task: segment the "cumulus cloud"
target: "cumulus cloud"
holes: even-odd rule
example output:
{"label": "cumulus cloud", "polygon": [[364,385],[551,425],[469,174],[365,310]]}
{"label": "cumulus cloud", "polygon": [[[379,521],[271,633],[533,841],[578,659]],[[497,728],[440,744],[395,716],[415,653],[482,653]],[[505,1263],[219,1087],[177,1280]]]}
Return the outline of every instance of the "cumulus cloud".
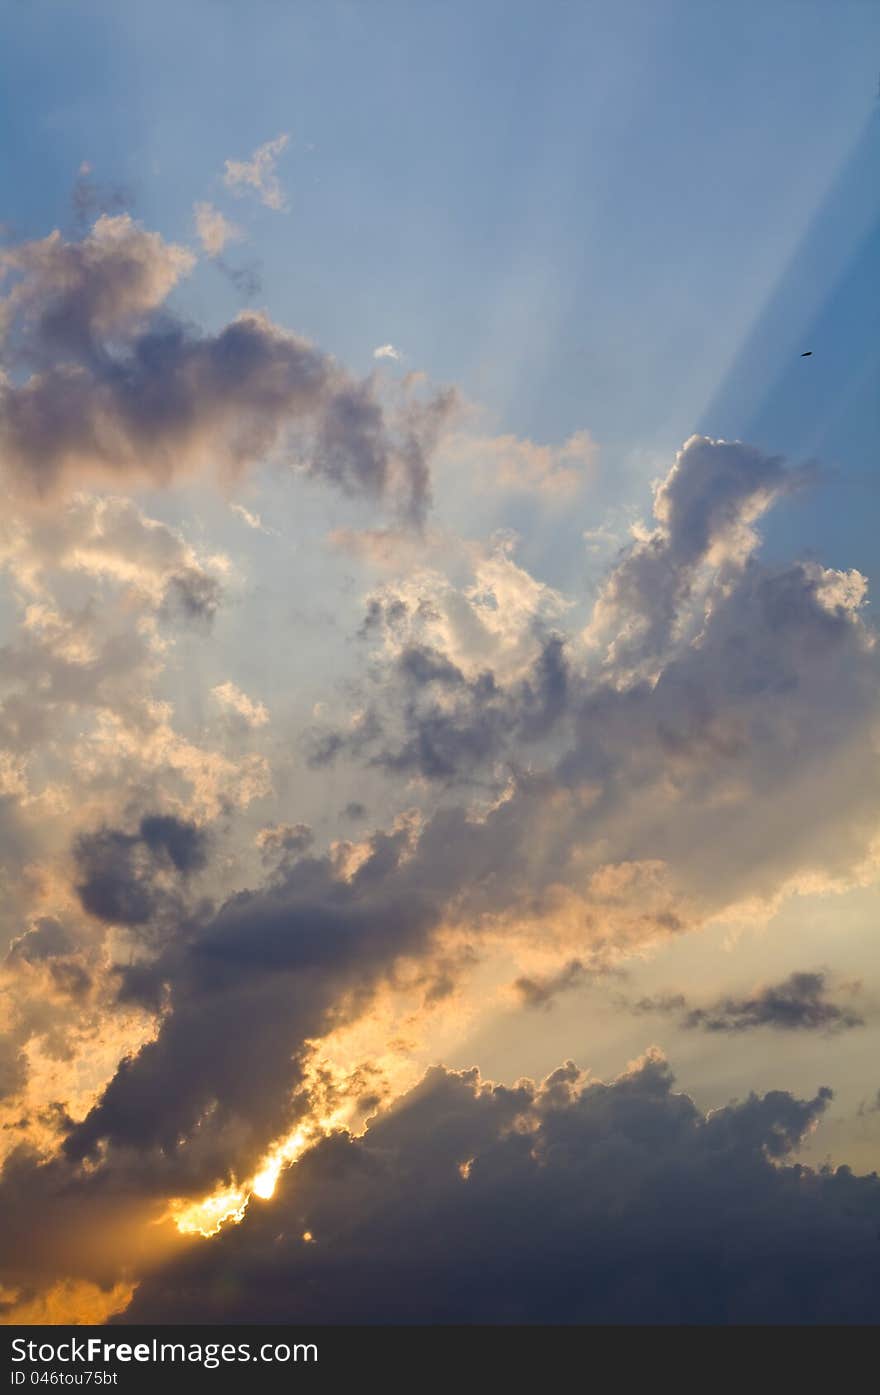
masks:
{"label": "cumulus cloud", "polygon": [[164,608],[192,619],[211,620],[219,604],[227,562],[223,555],[201,556],[179,531],[144,514],[132,501],[121,497],[77,494],[61,509],[42,512],[27,519],[10,515],[0,525],[0,566],[5,566],[20,587],[36,601],[48,601],[56,574],[65,572],[118,583],[143,604],[160,612]]}
{"label": "cumulus cloud", "polygon": [[[183,621],[199,625],[186,642],[201,642],[222,595],[226,559],[199,552],[178,530],[149,517],[127,499],[76,494],[65,507],[6,517],[0,527],[0,564],[6,569],[8,603],[18,623],[2,647],[0,709],[0,1016],[14,1031],[15,1060],[27,1062],[27,1072],[0,1119],[0,1154],[25,1138],[50,1151],[74,1112],[86,1110],[126,1052],[136,1051],[150,1027],[147,1012],[120,1004],[108,943],[138,940],[149,952],[184,908],[193,879],[181,838],[190,830],[250,800],[267,788],[267,766],[262,756],[241,756],[228,732],[219,752],[175,731],[173,707],[157,695]],[[64,1101],[64,1109],[48,1110],[46,1100]]]}
{"label": "cumulus cloud", "polygon": [[0,270],[14,281],[0,305],[0,330],[6,357],[30,373],[0,380],[0,461],[13,491],[31,499],[92,478],[126,480],[130,485],[163,484],[189,471],[217,467],[232,475],[277,449],[294,447],[310,473],[331,481],[345,492],[393,502],[407,521],[422,522],[430,495],[428,457],[456,402],[452,393],[417,401],[410,396],[387,413],[370,381],[354,382],[331,357],[303,339],[280,330],[264,315],[245,313],[214,335],[200,334],[172,317],[162,303],[193,266],[192,253],[140,228],[128,216],[102,217],[80,242],[65,242],[59,233],[0,253]]}
{"label": "cumulus cloud", "polygon": [[[399,956],[428,954],[441,925],[456,921],[475,929],[483,922],[567,920],[582,946],[612,945],[618,952],[682,930],[751,896],[772,895],[798,874],[842,874],[867,854],[876,824],[876,779],[864,766],[864,724],[874,721],[873,652],[854,615],[819,599],[819,577],[799,569],[778,576],[750,575],[727,600],[734,618],[719,604],[704,644],[687,648],[653,685],[607,686],[574,698],[574,720],[554,772],[521,774],[482,817],[463,805],[439,810],[424,822],[367,839],[353,864],[341,852],[287,863],[275,885],[235,899],[156,969],[171,986],[173,1007],[156,1040],[120,1073],[71,1145],[89,1152],[104,1138],[121,1147],[134,1115],[140,1147],[165,1136],[162,1102],[176,1079],[175,1139],[185,1138],[211,1099],[221,1101],[212,1119],[238,1116],[237,1137],[255,1139],[279,1119],[301,1073],[304,1042],[327,1030],[332,1013],[363,1011]],[[248,1036],[262,1053],[260,1098],[244,1088],[239,1072],[258,1070],[247,1051],[231,1061],[213,1044],[218,990],[238,1020],[254,1022]],[[461,676],[434,656],[402,650],[417,682],[457,688]],[[741,817],[742,800],[759,794],[763,836]],[[278,1042],[277,1076],[269,1072],[267,1032]],[[804,780],[820,782],[823,800],[804,800]],[[180,1059],[201,1063],[188,1083],[180,1076]],[[828,719],[828,683],[838,695],[837,720]],[[779,679],[791,667],[798,685]],[[815,740],[817,719],[826,739]]]}
{"label": "cumulus cloud", "polygon": [[[466,595],[448,585],[386,588],[369,602],[364,633],[376,639],[374,680],[380,697],[362,704],[354,725],[337,727],[317,756],[350,755],[447,781],[452,773],[475,778],[482,762],[504,759],[508,779],[520,769],[524,738],[541,733],[548,785],[578,809],[558,848],[585,848],[597,839],[621,857],[658,860],[699,899],[728,904],[737,886],[742,899],[772,896],[798,877],[847,877],[870,855],[876,822],[876,643],[865,617],[865,578],[805,563],[773,568],[755,560],[752,521],[771,493],[786,492],[789,477],[780,462],[736,445],[694,440],[683,449],[657,495],[662,524],[650,542],[637,537],[613,568],[598,601],[586,641],[553,637],[562,617],[535,625],[537,585],[500,557],[489,589],[484,581]],[[605,650],[593,641],[614,612],[616,637]],[[761,810],[758,819],[742,817],[746,807]],[[478,605],[490,589],[495,606]]]}
{"label": "cumulus cloud", "polygon": [[144,1281],[120,1322],[301,1321],[413,1323],[619,1323],[782,1323],[872,1322],[878,1318],[880,1184],[876,1176],[856,1177],[847,1169],[812,1171],[794,1160],[799,1141],[820,1119],[831,1097],[826,1088],[807,1101],[779,1091],[742,1100],[705,1116],[674,1084],[664,1060],[653,1051],[609,1084],[584,1078],[569,1061],[538,1086],[523,1080],[512,1088],[481,1081],[477,1072],[433,1069],[409,1095],[372,1121],[364,1136],[331,1135],[302,1157],[270,1207],[252,1207],[241,1224]]}
{"label": "cumulus cloud", "polygon": [[126,213],[113,217],[102,215],[81,241],[65,241],[58,230],[43,239],[0,250],[0,273],[14,282],[0,305],[0,329],[6,350],[38,363],[59,350],[78,358],[95,352],[99,344],[127,331],[163,302],[176,284],[193,269],[193,253],[139,227]]}
{"label": "cumulus cloud", "polygon": [[275,168],[278,159],[288,145],[289,137],[285,132],[257,148],[249,160],[226,159],[223,183],[238,196],[250,191],[268,208],[280,211],[285,208],[285,199]]}
{"label": "cumulus cloud", "polygon": [[[165,906],[177,905],[174,934],[142,934],[143,952],[116,972],[117,1002],[162,1016],[69,1126],[53,1187],[87,1178],[91,1195],[194,1196],[222,1180],[246,1178],[272,1141],[315,1111],[307,1074],[315,1042],[364,1019],[406,962],[443,994],[489,942],[526,933],[559,955],[557,968],[521,979],[520,997],[538,1003],[573,985],[599,954],[609,962],[748,903],[770,904],[788,888],[846,883],[870,858],[877,828],[877,658],[861,578],[808,563],[767,567],[754,556],[753,522],[767,495],[786,492],[784,467],[742,448],[690,442],[657,492],[655,544],[637,536],[613,569],[598,607],[616,607],[629,624],[627,644],[611,649],[562,633],[567,602],[516,564],[506,547],[471,554],[477,569],[463,585],[419,574],[382,588],[368,602],[364,632],[375,667],[374,718],[338,735],[343,760],[357,757],[443,787],[443,798],[358,840],[317,845],[301,823],[281,820],[265,829],[257,845],[263,865],[249,889],[197,905],[187,872],[129,816],[87,831],[74,850],[93,918],[165,930]],[[201,825],[266,787],[239,762],[228,768],[174,734],[162,714],[113,732],[113,748],[136,754],[141,784],[148,770],[177,771],[191,783],[190,800],[174,816]],[[691,1134],[740,1157],[747,1136],[754,1166],[784,1158],[825,1097],[803,1106],[786,1095],[703,1120],[662,1085],[663,1110],[684,1111]],[[484,804],[449,792],[453,781],[503,758],[506,768]],[[777,999],[723,1010],[729,1030],[780,1011]],[[784,990],[802,1017],[828,1007],[824,985]],[[455,1160],[456,1187],[478,1174],[479,1142],[470,1135]],[[660,558],[663,584],[648,585],[641,572],[646,550]],[[24,1161],[15,1174],[15,1197],[38,1186]],[[445,938],[457,931],[473,951],[454,958]],[[697,1170],[697,1155],[685,1154],[684,1176]],[[807,1189],[832,1196],[822,1176]],[[62,639],[69,650],[80,638],[69,629]],[[733,1308],[748,1308],[738,1289]]]}
{"label": "cumulus cloud", "polygon": [[608,642],[607,659],[618,668],[655,664],[687,622],[689,604],[699,598],[700,569],[708,566],[723,585],[729,571],[742,566],[754,550],[758,538],[752,526],[780,494],[795,487],[801,477],[785,469],[782,459],[738,442],[715,441],[694,435],[684,444],[668,474],[654,489],[655,528],[637,531],[636,540],[610,574],[600,594],[588,632],[591,643]]}
{"label": "cumulus cloud", "polygon": [[374,359],[388,359],[396,361],[400,360],[402,356],[400,351],[390,343],[377,347],[373,352]]}
{"label": "cumulus cloud", "polygon": [[[109,944],[149,956],[186,914],[207,836],[201,824],[266,791],[265,760],[207,749],[174,730],[170,704],[156,701],[155,689],[174,641],[168,614],[179,606],[176,591],[203,615],[208,596],[192,589],[201,574],[180,534],[143,517],[128,501],[80,499],[50,520],[43,513],[18,535],[7,564],[21,594],[19,635],[3,647],[3,684],[0,693],[0,868],[0,942],[11,946],[0,966],[0,1015],[12,1030],[11,1059],[28,1067],[14,1073],[15,1093],[0,1109],[0,1154],[25,1141],[50,1153],[77,1113],[86,1111],[126,1053],[136,1052],[151,1028],[151,1009],[121,1001]],[[57,598],[77,589],[78,577],[88,583],[79,598]]]}
{"label": "cumulus cloud", "polygon": [[532,577],[513,560],[513,540],[503,537],[474,561],[472,583],[460,589],[435,572],[418,570],[402,583],[391,583],[369,596],[360,635],[376,647],[371,691],[366,688],[363,706],[353,726],[316,733],[311,747],[311,761],[320,766],[348,752],[386,770],[451,782],[484,778],[486,765],[504,753],[511,743],[535,743],[552,731],[566,707],[569,669],[565,638],[554,627],[568,606],[562,595]]}
{"label": "cumulus cloud", "polygon": [[[638,678],[627,685],[570,673],[562,689],[564,730],[550,768],[515,773],[503,795],[482,815],[464,805],[441,808],[424,821],[366,839],[355,856],[341,847],[320,857],[299,856],[298,834],[285,849],[274,882],[231,900],[213,919],[196,923],[154,969],[171,990],[171,1009],[155,1041],[117,1075],[104,1101],[78,1131],[76,1147],[90,1151],[103,1138],[124,1145],[126,1120],[136,1114],[141,1145],[164,1136],[161,1101],[176,1080],[175,1151],[182,1160],[190,1150],[186,1138],[210,1100],[220,1102],[212,1118],[248,1142],[235,1149],[241,1167],[272,1125],[277,1129],[300,1076],[306,1040],[326,1031],[334,1013],[363,1012],[400,955],[428,954],[441,925],[526,922],[564,922],[583,953],[600,945],[622,951],[683,930],[751,898],[771,898],[793,882],[851,875],[870,850],[877,817],[876,774],[867,753],[876,711],[875,650],[858,612],[859,596],[816,567],[797,566],[777,573],[746,564],[712,609],[699,644],[685,643],[652,684]],[[439,651],[394,642],[394,673],[409,688],[457,694],[468,688],[464,668]],[[262,1062],[214,1050],[217,991],[237,1018],[253,1022],[253,1044]],[[399,625],[407,610],[398,596],[376,615],[382,624]],[[531,707],[520,687],[518,721],[543,719],[545,703]],[[261,1076],[259,1097],[239,1078],[244,1068]],[[744,806],[761,808],[760,828],[742,815]],[[178,1062],[193,1061],[194,1079],[182,1079]],[[437,768],[422,755],[419,771],[430,774]],[[478,725],[466,731],[473,752]]]}

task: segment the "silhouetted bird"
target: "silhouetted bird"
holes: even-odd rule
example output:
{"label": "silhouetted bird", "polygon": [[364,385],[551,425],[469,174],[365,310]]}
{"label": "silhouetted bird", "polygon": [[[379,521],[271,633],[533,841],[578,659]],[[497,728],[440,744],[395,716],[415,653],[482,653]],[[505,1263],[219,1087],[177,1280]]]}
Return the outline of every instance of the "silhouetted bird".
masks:
{"label": "silhouetted bird", "polygon": [[812,356],[812,351],[806,351],[801,354],[802,357]]}

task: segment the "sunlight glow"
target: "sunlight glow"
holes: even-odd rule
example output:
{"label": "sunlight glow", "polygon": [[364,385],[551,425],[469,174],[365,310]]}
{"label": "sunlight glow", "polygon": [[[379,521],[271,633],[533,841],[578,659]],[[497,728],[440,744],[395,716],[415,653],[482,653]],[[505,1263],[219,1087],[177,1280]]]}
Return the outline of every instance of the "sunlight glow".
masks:
{"label": "sunlight glow", "polygon": [[298,1158],[307,1147],[334,1129],[343,1126],[346,1110],[338,1110],[334,1114],[319,1120],[301,1124],[286,1138],[273,1145],[250,1180],[242,1186],[226,1186],[195,1202],[179,1199],[172,1201],[168,1214],[181,1234],[199,1234],[206,1238],[216,1235],[224,1225],[241,1223],[252,1195],[264,1200],[272,1199],[280,1173]]}
{"label": "sunlight glow", "polygon": [[181,1234],[200,1234],[206,1238],[216,1234],[226,1222],[239,1223],[243,1218],[250,1195],[244,1188],[229,1187],[211,1194],[198,1202],[172,1201],[170,1214]]}

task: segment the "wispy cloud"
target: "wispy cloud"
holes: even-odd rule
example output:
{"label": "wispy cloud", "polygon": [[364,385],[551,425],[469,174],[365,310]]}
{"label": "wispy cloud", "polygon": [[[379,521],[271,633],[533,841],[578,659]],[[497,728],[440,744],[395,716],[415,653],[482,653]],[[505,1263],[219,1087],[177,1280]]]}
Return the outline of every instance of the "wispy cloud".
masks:
{"label": "wispy cloud", "polygon": [[212,692],[217,701],[228,711],[237,715],[248,727],[258,727],[266,725],[269,720],[269,711],[262,702],[252,700],[230,680],[213,688]]}
{"label": "wispy cloud", "polygon": [[199,202],[194,205],[193,212],[196,230],[203,249],[209,257],[217,259],[229,243],[242,240],[244,235],[242,230],[228,219],[214,206],[208,202]]}
{"label": "wispy cloud", "polygon": [[278,536],[277,531],[265,525],[260,515],[241,504],[235,502],[230,504],[231,511],[239,517],[247,527],[254,531],[258,531],[270,536]]}
{"label": "wispy cloud", "polygon": [[277,160],[288,145],[289,137],[287,133],[283,133],[275,138],[266,142],[255,150],[249,160],[226,159],[223,183],[238,197],[250,191],[268,208],[280,211],[285,208],[285,197],[275,170]]}

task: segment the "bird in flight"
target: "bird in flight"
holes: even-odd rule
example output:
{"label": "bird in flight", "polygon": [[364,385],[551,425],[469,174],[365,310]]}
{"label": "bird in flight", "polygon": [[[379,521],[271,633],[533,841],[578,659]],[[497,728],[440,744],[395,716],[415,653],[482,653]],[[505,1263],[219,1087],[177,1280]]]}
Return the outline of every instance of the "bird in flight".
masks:
{"label": "bird in flight", "polygon": [[801,354],[802,357],[805,357],[812,356],[812,351],[806,351]]}

